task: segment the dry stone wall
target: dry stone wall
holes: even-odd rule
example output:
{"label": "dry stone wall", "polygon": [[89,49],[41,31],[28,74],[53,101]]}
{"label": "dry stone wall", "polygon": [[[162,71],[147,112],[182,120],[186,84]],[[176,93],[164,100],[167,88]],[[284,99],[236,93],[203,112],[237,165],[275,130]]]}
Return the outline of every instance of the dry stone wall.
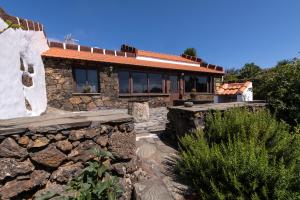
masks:
{"label": "dry stone wall", "polygon": [[131,180],[133,179],[131,175],[137,168],[137,163],[135,153],[135,137],[133,119],[119,122],[95,123],[75,123],[74,127],[59,125],[53,125],[46,127],[36,129],[26,128],[15,129],[13,132],[19,132],[12,134],[4,130],[0,130],[1,135],[0,148],[0,191],[1,199],[28,199],[39,196],[45,192],[49,191],[61,193],[66,188],[66,184],[73,178],[79,174],[89,160],[93,159],[94,155],[91,150],[94,148],[103,149],[111,152],[116,159],[113,161],[108,161],[114,173],[119,176],[124,189],[123,199],[130,199],[132,187]]}

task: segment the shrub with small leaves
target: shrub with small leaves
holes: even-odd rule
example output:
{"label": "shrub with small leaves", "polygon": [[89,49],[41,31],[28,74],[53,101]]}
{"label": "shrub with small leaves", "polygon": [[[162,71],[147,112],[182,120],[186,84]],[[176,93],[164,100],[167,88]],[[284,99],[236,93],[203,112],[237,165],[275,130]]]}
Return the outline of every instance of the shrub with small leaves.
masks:
{"label": "shrub with small leaves", "polygon": [[300,170],[299,166],[300,150],[300,141],[299,134],[295,132],[290,132],[290,127],[286,124],[282,122],[277,122],[275,118],[268,112],[263,110],[254,112],[250,112],[245,109],[234,109],[227,111],[223,114],[219,112],[215,113],[211,113],[207,116],[204,130],[197,130],[194,134],[189,134],[180,139],[181,145],[180,158],[177,164],[177,169],[179,173],[179,177],[194,190],[199,195],[200,199],[300,199]]}

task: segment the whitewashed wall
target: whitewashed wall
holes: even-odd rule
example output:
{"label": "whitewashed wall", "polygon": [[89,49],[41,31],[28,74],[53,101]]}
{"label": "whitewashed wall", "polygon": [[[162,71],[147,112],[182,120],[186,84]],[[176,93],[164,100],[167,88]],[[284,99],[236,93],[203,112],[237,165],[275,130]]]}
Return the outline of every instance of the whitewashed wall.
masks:
{"label": "whitewashed wall", "polygon": [[239,102],[246,101],[253,101],[253,90],[252,83],[250,83],[243,93],[242,95],[238,95],[237,97],[237,101]]}
{"label": "whitewashed wall", "polygon": [[[41,53],[48,49],[47,41],[42,31],[29,31],[18,29],[17,30],[9,29],[0,35],[0,119],[5,119],[18,117],[33,116],[39,115],[45,111],[47,106],[46,88],[45,79],[45,71],[41,56]],[[32,64],[34,68],[34,73],[29,75],[32,75],[33,85],[30,87],[25,87],[22,83],[22,72],[20,69],[20,57],[22,54],[26,72],[28,68],[28,64]],[[4,29],[8,25],[0,18],[0,30]],[[25,97],[32,107],[32,111],[26,109],[25,102]]]}

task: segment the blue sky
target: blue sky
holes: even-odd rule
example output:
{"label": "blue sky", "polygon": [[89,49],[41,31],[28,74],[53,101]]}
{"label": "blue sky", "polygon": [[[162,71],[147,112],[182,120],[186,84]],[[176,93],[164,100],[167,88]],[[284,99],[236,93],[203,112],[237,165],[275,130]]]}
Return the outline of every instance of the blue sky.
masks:
{"label": "blue sky", "polygon": [[184,0],[108,0],[53,0],[49,1],[37,0],[0,0],[0,6],[13,15],[30,19],[43,23],[48,37],[62,40],[66,34],[71,33],[75,39],[78,39],[80,44],[109,49],[119,49],[122,44],[126,43],[141,49],[179,55],[187,46],[196,48],[199,56],[208,62],[229,68],[234,67],[238,68],[249,62],[254,62],[263,67],[269,67],[281,60],[300,56],[300,0]]}

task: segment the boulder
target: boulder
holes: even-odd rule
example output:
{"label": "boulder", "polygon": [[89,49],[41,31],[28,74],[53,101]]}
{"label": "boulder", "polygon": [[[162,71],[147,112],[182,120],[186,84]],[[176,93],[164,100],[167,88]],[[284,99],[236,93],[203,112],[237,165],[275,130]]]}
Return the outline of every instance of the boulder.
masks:
{"label": "boulder", "polygon": [[60,151],[54,146],[50,146],[45,149],[41,151],[34,153],[30,154],[31,159],[36,162],[47,167],[58,167],[61,163],[67,159],[66,155],[64,154]]}
{"label": "boulder", "polygon": [[148,122],[150,119],[150,114],[149,103],[147,102],[134,102],[132,106],[132,115],[134,119],[135,122]]}
{"label": "boulder", "polygon": [[16,143],[14,139],[10,138],[6,138],[5,141],[4,139],[0,145],[0,155],[1,157],[14,158],[21,158],[21,159],[25,158],[28,154],[27,150],[26,149],[21,147]]}
{"label": "boulder", "polygon": [[95,137],[100,134],[100,131],[97,129],[88,129],[87,131],[86,129],[85,138],[90,139]]}
{"label": "boulder", "polygon": [[108,143],[108,135],[101,135],[97,137],[94,139],[95,142],[103,147],[105,147]]}
{"label": "boulder", "polygon": [[62,140],[66,139],[66,136],[65,136],[60,133],[59,133],[55,135],[54,138],[56,141]]}
{"label": "boulder", "polygon": [[49,139],[46,137],[40,137],[38,138],[33,141],[29,143],[28,147],[29,149],[36,148],[44,147],[48,145],[49,143]]}
{"label": "boulder", "polygon": [[129,159],[134,157],[135,155],[136,144],[135,143],[135,135],[133,132],[129,133],[123,133],[116,131],[118,132],[113,132],[109,137],[109,144],[108,148],[116,158],[121,159]]}
{"label": "boulder", "polygon": [[19,194],[24,193],[32,191],[37,188],[41,188],[43,186],[47,183],[47,180],[50,175],[48,172],[41,170],[34,170],[27,178],[27,179],[20,180],[16,179],[6,183],[5,185],[0,188],[0,194],[2,199],[23,199],[18,197]]}
{"label": "boulder", "polygon": [[52,194],[51,200],[62,200],[61,196],[66,197],[75,197],[75,193],[71,191],[68,191],[68,186],[66,185],[61,185],[56,183],[48,182],[45,188],[36,192],[33,196],[33,199],[41,199],[42,196],[46,194]]}
{"label": "boulder", "polygon": [[73,141],[77,141],[78,140],[83,139],[86,131],[84,130],[73,130],[71,132],[70,131],[69,140]]}
{"label": "boulder", "polygon": [[83,164],[79,162],[74,164],[72,161],[61,166],[55,171],[52,174],[50,178],[50,180],[54,180],[60,183],[67,183],[72,180],[72,179],[80,174],[82,169],[84,168]]}
{"label": "boulder", "polygon": [[34,170],[34,166],[33,165],[30,161],[29,159],[25,161],[21,162],[13,158],[0,158],[0,182],[4,180],[5,178],[10,177],[10,178],[15,177],[19,175],[23,175],[33,171]]}
{"label": "boulder", "polygon": [[23,72],[22,77],[22,84],[27,87],[31,87],[33,85],[33,81],[32,78],[29,73],[25,72]]}
{"label": "boulder", "polygon": [[56,144],[57,148],[64,152],[70,152],[68,151],[72,150],[73,146],[68,140],[64,140],[62,141],[58,141]]}
{"label": "boulder", "polygon": [[69,155],[68,154],[69,159],[75,162],[76,162],[80,161],[85,162],[95,157],[93,150],[95,148],[100,148],[94,141],[90,140],[86,140],[78,145],[77,147],[73,149]]}
{"label": "boulder", "polygon": [[18,140],[18,142],[21,146],[25,147],[29,144],[30,140],[30,138],[29,137],[25,135],[25,136],[20,137]]}

